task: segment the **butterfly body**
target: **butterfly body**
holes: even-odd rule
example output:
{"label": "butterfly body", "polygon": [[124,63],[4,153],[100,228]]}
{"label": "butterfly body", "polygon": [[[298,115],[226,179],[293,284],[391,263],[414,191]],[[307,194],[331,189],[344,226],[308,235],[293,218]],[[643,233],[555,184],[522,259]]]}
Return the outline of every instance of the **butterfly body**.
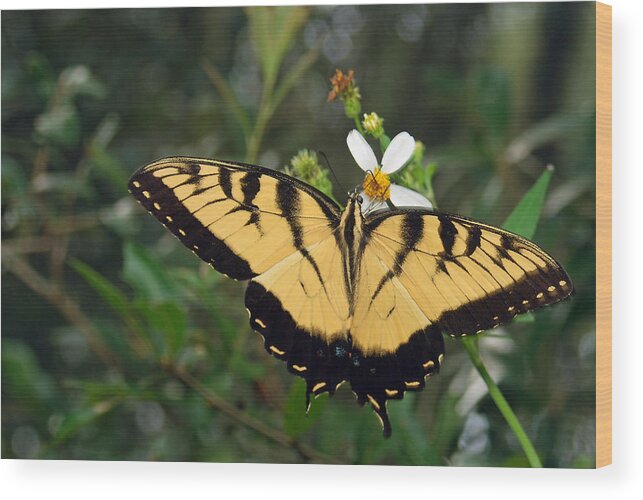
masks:
{"label": "butterfly body", "polygon": [[342,382],[348,381],[360,404],[368,402],[382,421],[386,436],[392,429],[385,409],[388,399],[401,399],[406,391],[422,390],[427,376],[438,372],[444,356],[443,332],[455,337],[477,333],[509,321],[517,314],[562,300],[572,292],[571,280],[556,261],[530,241],[497,228],[458,216],[412,207],[362,214],[359,196],[351,196],[343,212],[335,202],[312,187],[285,174],[253,165],[179,157],[160,160],[140,169],[129,182],[131,193],[190,249],[216,269],[234,279],[249,280],[245,300],[252,328],[263,336],[267,351],[287,363],[289,371],[307,380],[307,406],[310,394],[333,393]]}

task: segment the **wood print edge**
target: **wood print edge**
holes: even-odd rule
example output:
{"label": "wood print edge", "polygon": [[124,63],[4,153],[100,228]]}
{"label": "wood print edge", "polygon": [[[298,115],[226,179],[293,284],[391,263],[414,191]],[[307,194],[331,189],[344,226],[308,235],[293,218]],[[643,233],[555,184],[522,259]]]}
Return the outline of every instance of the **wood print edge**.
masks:
{"label": "wood print edge", "polygon": [[596,468],[612,464],[612,275],[611,223],[612,217],[612,100],[612,6],[596,2],[596,9]]}

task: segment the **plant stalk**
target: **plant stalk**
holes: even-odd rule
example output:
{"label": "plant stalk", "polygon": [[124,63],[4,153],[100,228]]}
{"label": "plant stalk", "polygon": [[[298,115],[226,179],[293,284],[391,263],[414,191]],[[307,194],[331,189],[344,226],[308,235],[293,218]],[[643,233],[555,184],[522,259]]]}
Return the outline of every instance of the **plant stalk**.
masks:
{"label": "plant stalk", "polygon": [[487,386],[490,395],[499,410],[514,433],[520,444],[524,452],[531,467],[538,468],[542,468],[542,464],[538,455],[534,447],[515,414],[502,393],[488,372],[480,356],[477,337],[463,337],[462,342],[472,362]]}

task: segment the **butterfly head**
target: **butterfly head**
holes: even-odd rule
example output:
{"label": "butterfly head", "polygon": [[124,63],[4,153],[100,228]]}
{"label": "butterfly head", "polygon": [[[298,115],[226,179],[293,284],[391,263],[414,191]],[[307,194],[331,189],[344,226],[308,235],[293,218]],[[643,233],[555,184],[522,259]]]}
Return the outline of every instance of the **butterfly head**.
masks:
{"label": "butterfly head", "polygon": [[364,202],[363,197],[361,194],[360,186],[356,186],[356,187],[347,193],[349,203],[351,202],[356,203],[360,205]]}
{"label": "butterfly head", "polygon": [[356,210],[361,212],[361,207],[364,202],[363,196],[358,186],[353,190],[348,192],[348,200],[346,209],[351,211]]}

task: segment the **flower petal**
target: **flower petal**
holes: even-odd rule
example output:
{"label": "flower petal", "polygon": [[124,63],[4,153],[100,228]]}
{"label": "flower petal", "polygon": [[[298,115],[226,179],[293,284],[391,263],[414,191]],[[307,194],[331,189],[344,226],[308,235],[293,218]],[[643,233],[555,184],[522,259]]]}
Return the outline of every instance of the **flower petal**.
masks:
{"label": "flower petal", "polygon": [[382,161],[382,172],[389,174],[396,172],[404,166],[409,160],[415,149],[415,141],[413,137],[406,132],[399,132],[392,140],[384,153]]}
{"label": "flower petal", "polygon": [[346,140],[349,150],[360,168],[365,171],[374,171],[379,165],[372,149],[368,143],[364,138],[357,130],[353,129],[349,133]]}
{"label": "flower petal", "polygon": [[361,206],[361,210],[363,214],[377,210],[389,208],[385,201],[377,201],[370,197],[363,191],[359,193],[363,200]]}
{"label": "flower petal", "polygon": [[391,184],[390,189],[391,202],[397,207],[404,207],[415,206],[433,208],[431,202],[421,194],[415,191],[395,184]]}

